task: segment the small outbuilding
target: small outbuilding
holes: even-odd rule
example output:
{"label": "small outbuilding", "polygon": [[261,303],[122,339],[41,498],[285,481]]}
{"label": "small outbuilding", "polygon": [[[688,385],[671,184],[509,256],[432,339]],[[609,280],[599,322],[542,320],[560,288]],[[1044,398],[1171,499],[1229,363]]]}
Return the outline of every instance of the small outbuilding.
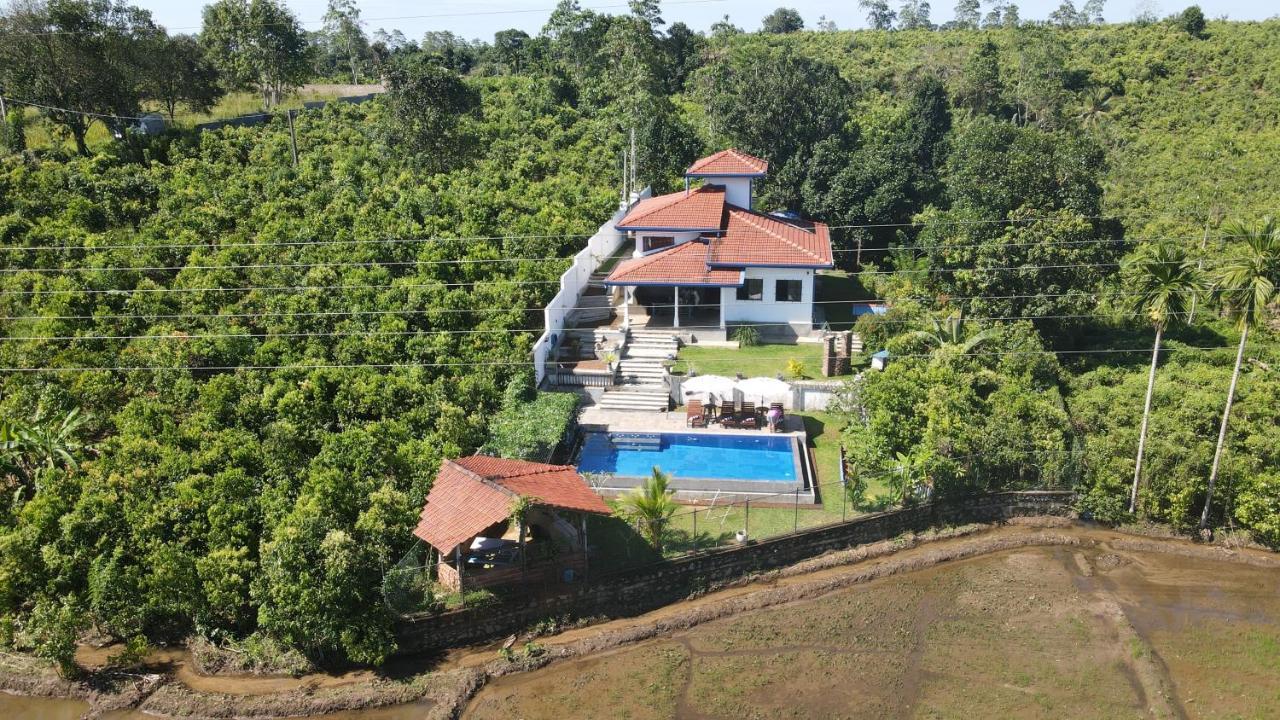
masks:
{"label": "small outbuilding", "polygon": [[568,582],[585,576],[588,570],[586,515],[590,514],[609,515],[611,510],[573,467],[477,455],[443,462],[413,534],[438,551],[437,582],[451,590],[462,591],[519,583]]}

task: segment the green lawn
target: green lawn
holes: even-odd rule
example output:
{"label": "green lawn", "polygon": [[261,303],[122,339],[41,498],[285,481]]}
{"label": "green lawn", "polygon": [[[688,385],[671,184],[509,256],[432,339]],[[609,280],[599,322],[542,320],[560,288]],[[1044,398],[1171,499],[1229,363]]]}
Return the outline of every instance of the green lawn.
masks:
{"label": "green lawn", "polygon": [[[745,503],[731,507],[709,508],[691,506],[681,509],[673,519],[666,554],[671,555],[697,548],[706,548],[731,542],[737,530],[746,528],[752,538],[760,539],[853,517],[863,512],[846,503],[839,476],[839,444],[843,420],[835,413],[815,412],[797,413],[804,421],[810,445],[814,450],[815,469],[818,476],[820,507],[801,503],[800,507],[760,507],[760,501],[754,501],[748,513]],[[771,503],[789,503],[789,497],[770,498]],[[868,491],[869,497],[884,489],[874,484]],[[698,519],[696,543],[694,536],[694,516]]]}
{"label": "green lawn", "polygon": [[680,349],[673,373],[687,374],[691,368],[701,375],[711,374],[732,377],[738,372],[746,376],[775,376],[781,372],[786,379],[795,379],[788,371],[789,361],[794,359],[803,364],[802,378],[815,378],[821,376],[822,345],[817,343],[773,344],[738,348],[687,346]]}

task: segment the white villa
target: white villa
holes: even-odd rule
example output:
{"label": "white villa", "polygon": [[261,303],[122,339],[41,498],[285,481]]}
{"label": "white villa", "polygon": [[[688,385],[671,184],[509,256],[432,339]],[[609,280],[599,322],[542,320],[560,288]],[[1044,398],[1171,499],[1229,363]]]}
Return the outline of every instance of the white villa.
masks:
{"label": "white villa", "polygon": [[753,210],[753,184],[767,173],[767,161],[730,148],[697,161],[685,172],[685,190],[640,201],[614,226],[634,244],[633,257],[618,264],[603,282],[608,287],[623,288],[623,327],[641,324],[710,331],[722,338],[729,324],[759,324],[762,333],[795,337],[810,335],[814,325],[815,271],[833,267],[832,245],[826,224],[803,221],[788,214],[766,214]]}

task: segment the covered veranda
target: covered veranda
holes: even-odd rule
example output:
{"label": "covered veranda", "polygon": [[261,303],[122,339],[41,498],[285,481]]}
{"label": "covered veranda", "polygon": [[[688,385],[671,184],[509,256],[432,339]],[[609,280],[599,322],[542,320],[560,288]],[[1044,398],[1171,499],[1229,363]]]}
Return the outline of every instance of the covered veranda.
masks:
{"label": "covered veranda", "polygon": [[741,268],[709,267],[706,261],[706,241],[696,240],[620,263],[603,283],[608,287],[623,288],[622,319],[625,326],[647,325],[651,327],[694,328],[725,328],[726,319],[721,298],[723,288],[737,288],[743,285],[744,272]]}

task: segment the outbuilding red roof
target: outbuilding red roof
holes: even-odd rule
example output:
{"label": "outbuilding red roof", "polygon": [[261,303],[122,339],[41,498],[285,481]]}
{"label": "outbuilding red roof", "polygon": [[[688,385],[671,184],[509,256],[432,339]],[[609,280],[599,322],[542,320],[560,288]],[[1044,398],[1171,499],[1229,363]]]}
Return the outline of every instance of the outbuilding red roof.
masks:
{"label": "outbuilding red roof", "polygon": [[727,226],[723,235],[711,239],[707,262],[711,266],[793,266],[824,267],[833,266],[833,254],[828,228],[824,223],[791,221],[729,205]]}
{"label": "outbuilding red roof", "polygon": [[621,262],[605,280],[605,285],[644,285],[649,284],[699,286],[737,287],[743,284],[741,268],[710,268],[707,263],[708,244],[703,240],[689,241],[642,257]]}
{"label": "outbuilding red roof", "polygon": [[707,185],[693,189],[645,199],[636,204],[615,227],[620,230],[654,229],[669,230],[707,231],[720,229],[724,221],[725,193],[723,186]]}
{"label": "outbuilding red roof", "polygon": [[762,176],[767,173],[768,161],[731,148],[697,160],[686,171],[686,176],[723,176],[727,177]]}
{"label": "outbuilding red roof", "polygon": [[509,517],[513,499],[522,496],[532,499],[536,504],[573,511],[607,514],[611,511],[604,502],[585,482],[574,467],[546,464],[476,455],[462,459],[444,461],[429,494],[414,535],[446,554],[492,525]]}

